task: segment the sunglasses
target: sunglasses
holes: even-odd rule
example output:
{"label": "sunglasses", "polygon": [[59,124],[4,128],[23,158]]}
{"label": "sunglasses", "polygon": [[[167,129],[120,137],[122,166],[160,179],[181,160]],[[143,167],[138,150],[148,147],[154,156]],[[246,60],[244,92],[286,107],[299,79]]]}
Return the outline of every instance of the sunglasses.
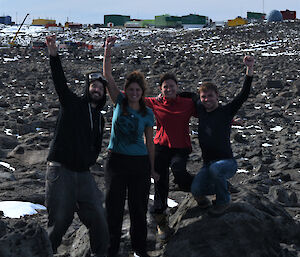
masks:
{"label": "sunglasses", "polygon": [[106,80],[100,72],[96,72],[98,73],[91,73],[88,75],[89,81],[98,80],[98,79],[103,81],[107,81]]}

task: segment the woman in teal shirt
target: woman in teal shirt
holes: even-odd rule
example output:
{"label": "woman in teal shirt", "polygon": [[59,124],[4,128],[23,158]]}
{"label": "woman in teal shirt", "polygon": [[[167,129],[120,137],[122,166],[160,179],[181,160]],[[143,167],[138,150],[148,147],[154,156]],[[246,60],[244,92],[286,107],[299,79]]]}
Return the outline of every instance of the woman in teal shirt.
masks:
{"label": "woman in teal shirt", "polygon": [[128,202],[131,226],[130,229],[131,242],[133,251],[140,257],[145,257],[149,256],[146,251],[147,225],[146,217],[150,185],[150,175],[156,180],[160,179],[154,169],[154,155],[153,132],[154,118],[152,110],[146,106],[144,99],[146,84],[144,76],[141,72],[134,71],[127,77],[125,82],[124,93],[120,92],[112,76],[111,67],[111,48],[117,38],[111,37],[106,39],[103,71],[104,75],[108,82],[107,88],[112,102],[115,104],[114,109],[110,141],[108,148],[109,152],[105,170],[106,174],[106,184],[107,188],[106,197],[106,201],[107,217],[110,235],[109,256],[117,256],[119,249],[123,217],[126,194],[128,194]]}

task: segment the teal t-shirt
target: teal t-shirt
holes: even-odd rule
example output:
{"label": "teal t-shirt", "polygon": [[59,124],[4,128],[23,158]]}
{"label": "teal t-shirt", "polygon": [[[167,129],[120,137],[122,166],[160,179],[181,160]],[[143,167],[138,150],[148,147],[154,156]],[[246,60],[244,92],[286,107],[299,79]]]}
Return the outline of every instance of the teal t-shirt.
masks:
{"label": "teal t-shirt", "polygon": [[127,155],[132,155],[137,156],[148,155],[148,151],[146,146],[144,142],[144,132],[146,127],[153,127],[154,123],[154,118],[153,113],[151,109],[147,107],[147,113],[144,117],[137,111],[127,106],[127,115],[122,115],[122,103],[125,97],[123,93],[119,93],[116,104],[114,108],[110,141],[108,149],[114,152]]}

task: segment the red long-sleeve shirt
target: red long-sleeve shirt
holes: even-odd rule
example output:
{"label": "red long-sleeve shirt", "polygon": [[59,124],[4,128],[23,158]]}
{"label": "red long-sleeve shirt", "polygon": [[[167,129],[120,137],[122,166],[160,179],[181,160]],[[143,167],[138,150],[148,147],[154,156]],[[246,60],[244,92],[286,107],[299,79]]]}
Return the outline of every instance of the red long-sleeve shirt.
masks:
{"label": "red long-sleeve shirt", "polygon": [[156,120],[157,129],[154,140],[154,143],[169,147],[170,148],[191,148],[191,143],[189,133],[189,121],[192,116],[197,116],[194,102],[189,98],[185,98],[178,96],[174,99],[166,98],[146,97],[145,99],[147,106],[151,108],[155,116]]}

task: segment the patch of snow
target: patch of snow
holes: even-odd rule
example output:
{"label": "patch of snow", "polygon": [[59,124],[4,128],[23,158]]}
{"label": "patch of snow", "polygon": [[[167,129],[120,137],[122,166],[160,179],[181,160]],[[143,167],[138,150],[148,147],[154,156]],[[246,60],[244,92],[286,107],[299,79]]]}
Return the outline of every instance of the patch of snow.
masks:
{"label": "patch of snow", "polygon": [[239,169],[238,168],[237,173],[248,173],[250,172],[244,169]]}
{"label": "patch of snow", "polygon": [[5,134],[11,136],[12,134],[13,136],[12,131],[11,129],[5,129],[4,132]]}
{"label": "patch of snow", "polygon": [[273,145],[266,143],[262,144],[263,147],[271,147]]}
{"label": "patch of snow", "polygon": [[[177,202],[169,198],[168,197],[167,203],[168,207],[172,208],[177,206],[179,204]],[[154,200],[154,195],[149,195],[149,199],[152,200]]]}
{"label": "patch of snow", "polygon": [[276,126],[272,128],[270,128],[271,131],[280,132],[283,128],[280,126]]}
{"label": "patch of snow", "polygon": [[0,165],[5,167],[13,171],[15,171],[15,167],[14,169],[9,163],[4,162],[0,162]]}
{"label": "patch of snow", "polygon": [[11,201],[1,201],[0,204],[0,209],[4,214],[5,217],[12,218],[19,218],[26,215],[32,215],[37,213],[37,210],[46,210],[46,207],[42,205],[30,203],[31,202]]}

